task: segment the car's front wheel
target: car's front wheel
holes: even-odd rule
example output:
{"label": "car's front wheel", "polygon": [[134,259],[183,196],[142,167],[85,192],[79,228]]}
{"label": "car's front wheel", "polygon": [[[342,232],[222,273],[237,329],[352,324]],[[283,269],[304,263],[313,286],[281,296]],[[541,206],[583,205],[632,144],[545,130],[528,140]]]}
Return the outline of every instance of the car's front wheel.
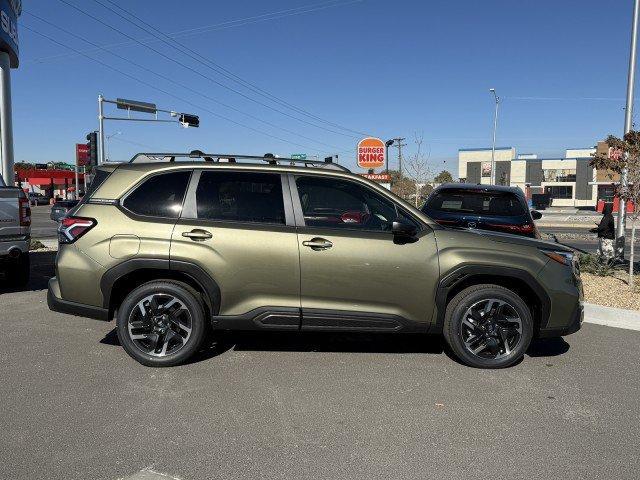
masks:
{"label": "car's front wheel", "polygon": [[170,281],[154,281],[139,286],[126,297],[118,310],[117,321],[117,333],[121,344],[129,355],[143,365],[157,367],[172,366],[184,363],[198,350],[205,336],[205,317],[204,308],[198,293],[186,284]]}
{"label": "car's front wheel", "polygon": [[511,290],[498,285],[485,284],[469,287],[458,293],[449,303],[446,310],[443,334],[452,351],[463,362],[471,366],[481,368],[500,368],[512,365],[524,356],[533,336],[533,320],[529,309],[523,299]]}

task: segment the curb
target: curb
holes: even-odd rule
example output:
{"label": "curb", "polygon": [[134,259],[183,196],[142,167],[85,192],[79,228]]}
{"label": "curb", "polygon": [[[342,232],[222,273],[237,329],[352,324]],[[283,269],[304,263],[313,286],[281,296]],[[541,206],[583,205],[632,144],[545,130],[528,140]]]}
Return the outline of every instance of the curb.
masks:
{"label": "curb", "polygon": [[584,303],[584,322],[618,328],[640,331],[640,311],[622,309],[592,304],[588,303]]}

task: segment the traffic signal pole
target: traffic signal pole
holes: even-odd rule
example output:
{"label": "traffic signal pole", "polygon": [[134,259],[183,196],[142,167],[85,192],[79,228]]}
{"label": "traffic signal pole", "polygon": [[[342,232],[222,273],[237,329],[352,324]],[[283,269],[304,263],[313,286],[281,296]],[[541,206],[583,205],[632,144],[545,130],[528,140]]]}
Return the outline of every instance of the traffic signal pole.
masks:
{"label": "traffic signal pole", "polygon": [[[193,114],[181,113],[171,110],[158,109],[155,104],[149,103],[122,99],[112,100],[106,99],[100,94],[98,97],[98,117],[99,121],[98,140],[99,147],[98,158],[98,165],[102,165],[106,161],[104,120],[110,120],[140,122],[178,123],[185,128],[190,127],[199,127],[199,117]],[[104,116],[104,103],[116,105],[118,109],[127,110],[127,117]],[[130,112],[140,112],[154,115],[154,118],[146,118],[132,117]],[[162,119],[158,117],[158,113],[168,114],[172,119]]]}
{"label": "traffic signal pole", "polygon": [[104,125],[104,108],[103,106],[104,98],[100,93],[98,96],[98,108],[99,116],[98,114],[99,124],[99,129],[98,134],[99,138],[98,159],[98,165],[103,165],[105,156],[104,149],[105,142]]}

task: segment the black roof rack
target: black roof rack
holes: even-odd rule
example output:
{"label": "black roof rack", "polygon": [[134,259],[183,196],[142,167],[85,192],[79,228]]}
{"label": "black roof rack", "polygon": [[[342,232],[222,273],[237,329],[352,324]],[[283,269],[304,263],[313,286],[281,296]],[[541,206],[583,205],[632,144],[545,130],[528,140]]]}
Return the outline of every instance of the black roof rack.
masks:
{"label": "black roof rack", "polygon": [[284,165],[288,164],[292,166],[301,165],[301,166],[323,168],[335,169],[351,173],[349,169],[332,161],[332,157],[328,157],[323,160],[312,160],[277,157],[271,153],[267,153],[262,156],[209,153],[205,153],[199,150],[193,150],[188,153],[138,153],[128,163],[174,162],[179,158],[183,158],[186,160],[201,159],[206,162],[221,163],[240,163],[238,160],[245,160],[241,163],[256,163],[264,162],[270,165]]}

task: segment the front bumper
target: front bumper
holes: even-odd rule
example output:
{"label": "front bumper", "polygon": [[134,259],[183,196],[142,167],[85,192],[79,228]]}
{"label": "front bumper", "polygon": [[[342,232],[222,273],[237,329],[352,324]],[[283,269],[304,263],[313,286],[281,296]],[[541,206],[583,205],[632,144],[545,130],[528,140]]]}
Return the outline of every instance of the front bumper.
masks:
{"label": "front bumper", "polygon": [[582,302],[580,301],[575,308],[570,321],[567,325],[560,328],[541,329],[538,335],[539,338],[543,338],[565,336],[572,334],[580,330],[584,320],[584,308]]}
{"label": "front bumper", "polygon": [[108,310],[109,309],[62,300],[58,281],[56,277],[52,277],[49,281],[48,286],[47,299],[47,303],[50,310],[57,312],[101,320],[110,320]]}

